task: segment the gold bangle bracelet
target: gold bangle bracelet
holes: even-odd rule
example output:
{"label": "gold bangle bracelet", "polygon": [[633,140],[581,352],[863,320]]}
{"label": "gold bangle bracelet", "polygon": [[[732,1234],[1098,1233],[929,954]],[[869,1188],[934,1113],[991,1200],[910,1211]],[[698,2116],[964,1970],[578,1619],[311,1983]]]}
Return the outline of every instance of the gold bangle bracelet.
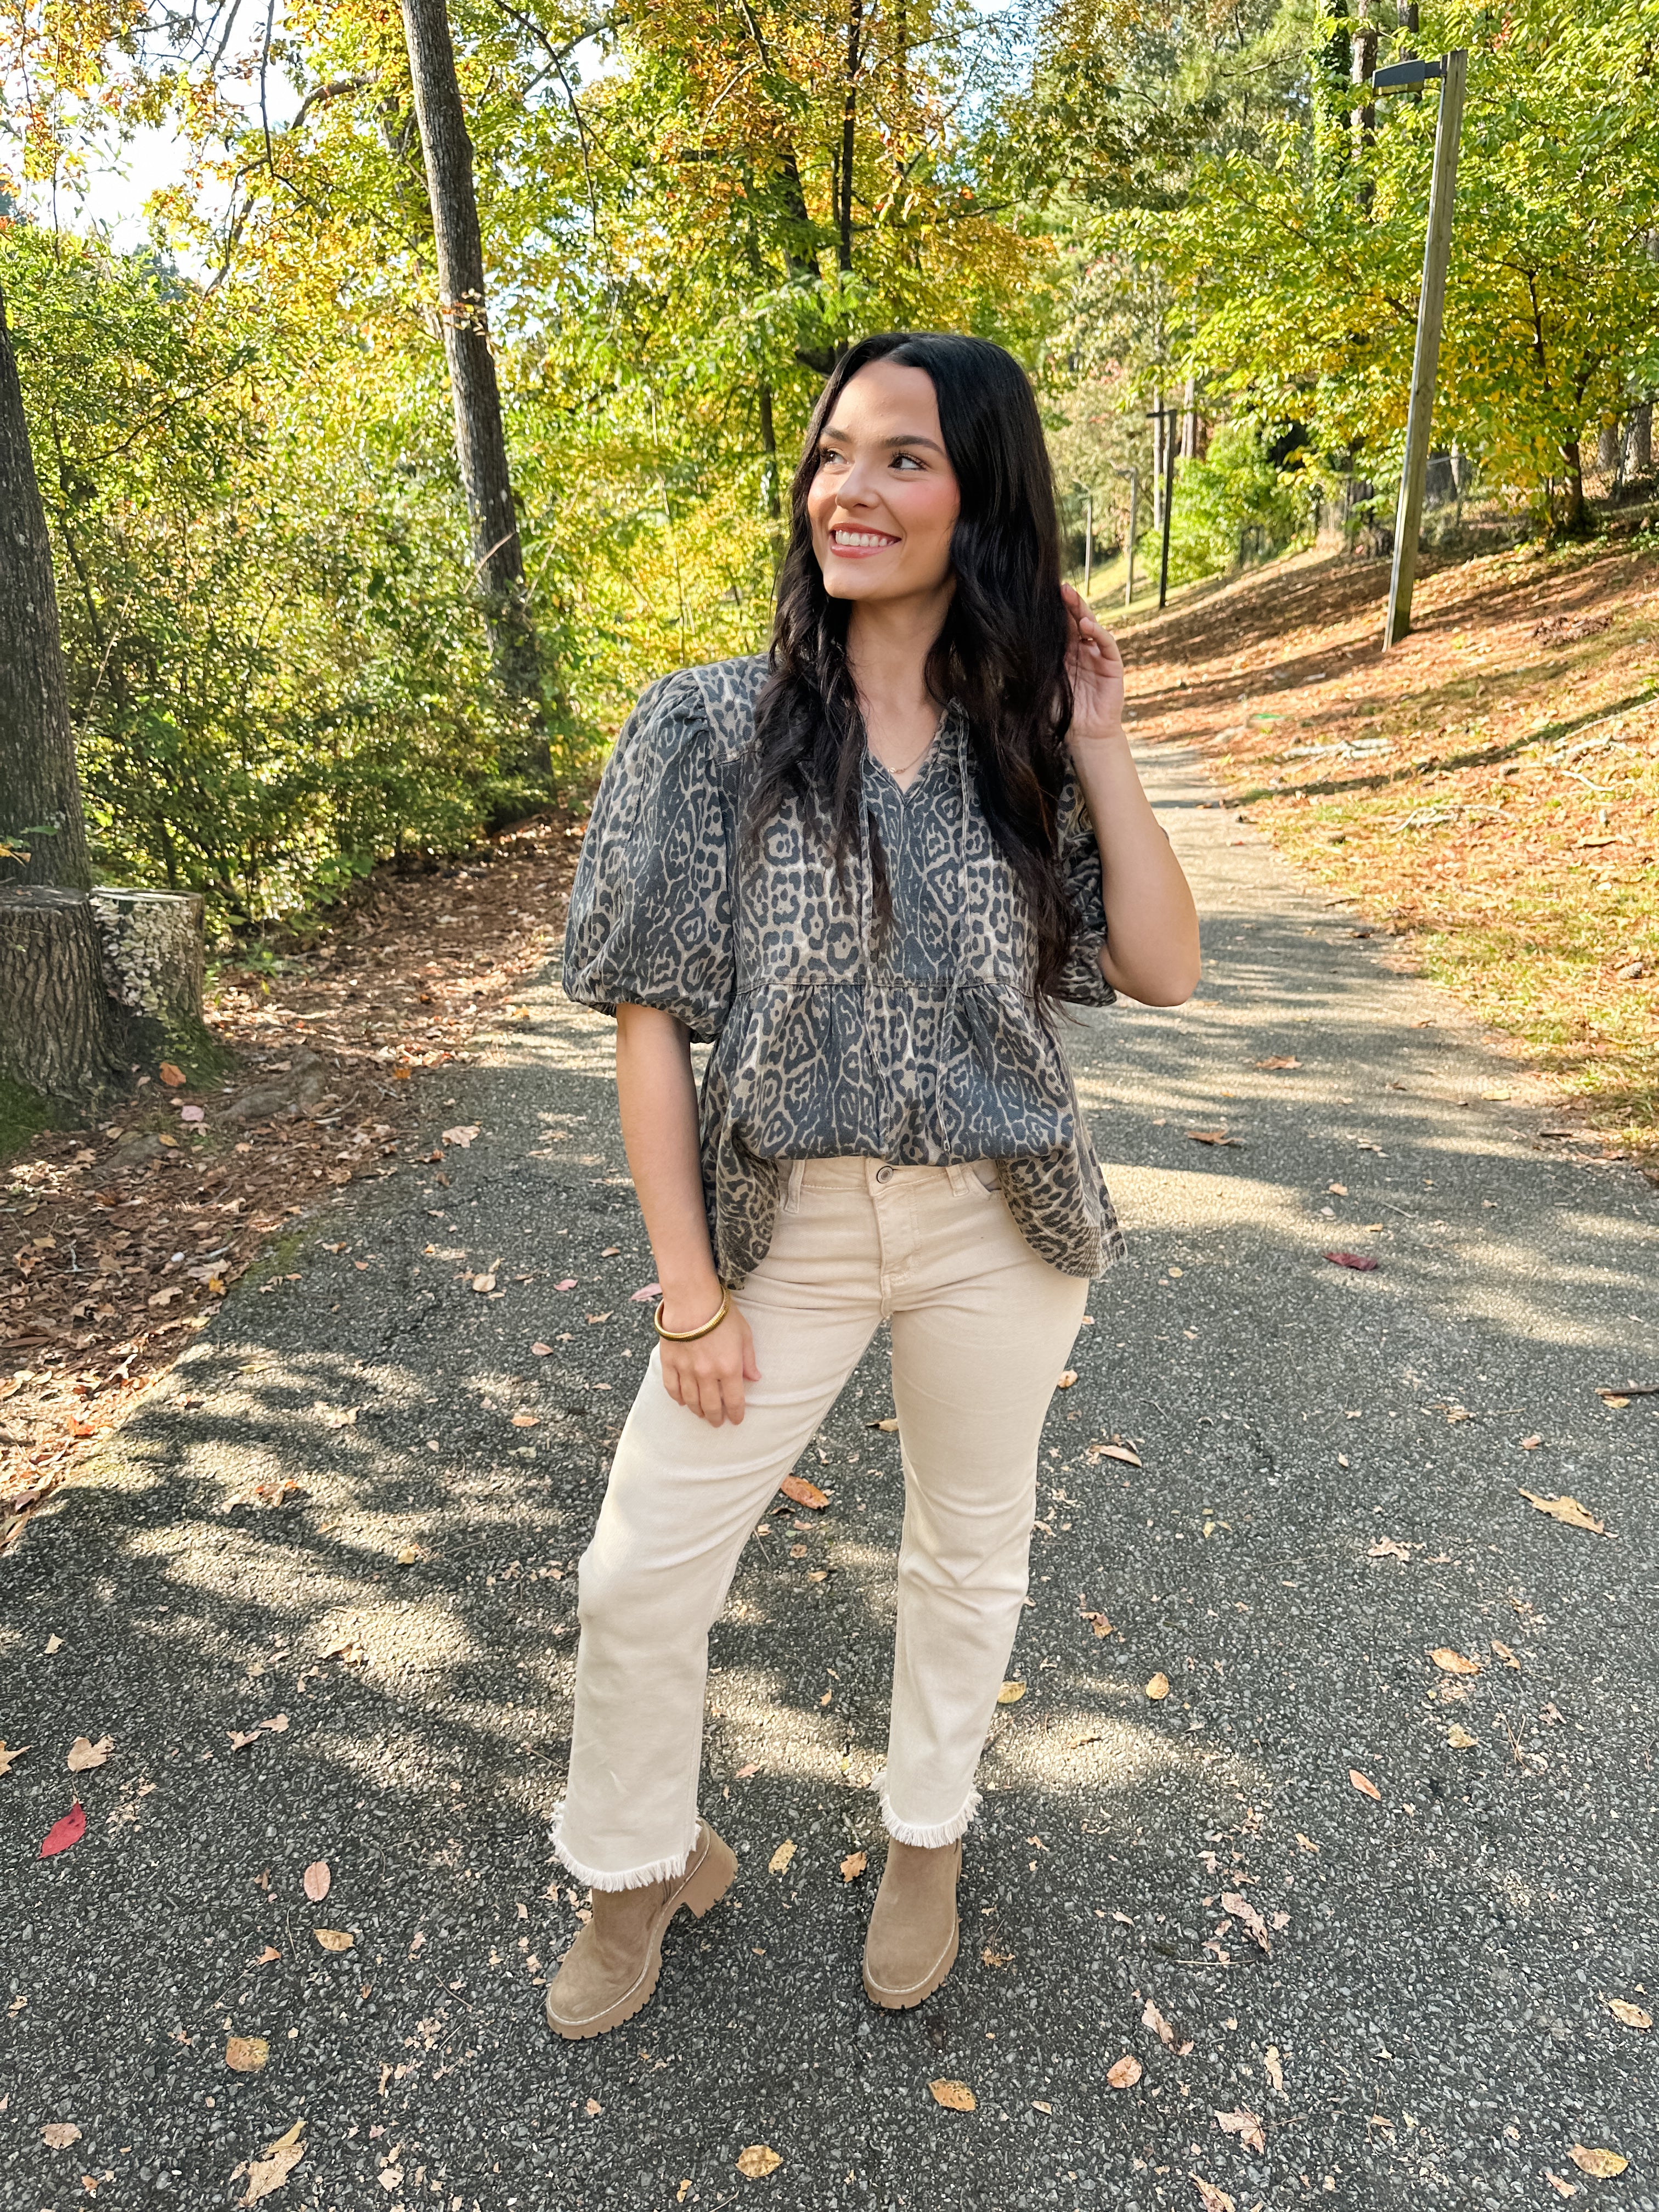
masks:
{"label": "gold bangle bracelet", "polygon": [[714,1316],[700,1327],[686,1331],[669,1331],[662,1326],[661,1315],[664,1300],[659,1299],[653,1312],[653,1325],[659,1338],[665,1341],[680,1343],[696,1340],[711,1334],[724,1321],[731,1309],[732,1293],[730,1287],[723,1285],[721,1303]]}

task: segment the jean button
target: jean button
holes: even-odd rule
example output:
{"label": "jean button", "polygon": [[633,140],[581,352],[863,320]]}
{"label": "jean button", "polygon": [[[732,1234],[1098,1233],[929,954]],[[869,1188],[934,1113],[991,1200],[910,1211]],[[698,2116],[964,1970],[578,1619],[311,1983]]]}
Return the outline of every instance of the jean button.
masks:
{"label": "jean button", "polygon": [[875,1179],[878,1183],[884,1184],[890,1182],[893,1177],[894,1169],[890,1164],[879,1168],[877,1171]]}

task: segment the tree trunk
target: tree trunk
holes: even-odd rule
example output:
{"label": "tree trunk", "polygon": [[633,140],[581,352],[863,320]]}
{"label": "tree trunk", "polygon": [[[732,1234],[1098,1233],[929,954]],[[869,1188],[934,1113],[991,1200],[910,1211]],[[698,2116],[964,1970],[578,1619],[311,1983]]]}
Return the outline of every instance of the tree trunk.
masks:
{"label": "tree trunk", "polygon": [[525,588],[522,550],[507,456],[499,389],[489,334],[480,230],[474,186],[472,151],[461,100],[445,0],[402,0],[402,11],[434,230],[441,318],[452,393],[455,448],[471,524],[475,586],[483,601],[498,673],[509,693],[530,708],[538,734],[517,765],[547,773],[550,764],[547,739],[541,731],[541,656]]}
{"label": "tree trunk", "polygon": [[115,1071],[112,1010],[104,979],[101,938],[88,899],[82,891],[35,884],[0,886],[0,1077],[77,1108],[94,1104],[111,1085]]}
{"label": "tree trunk", "polygon": [[1627,434],[1626,464],[1626,476],[1632,479],[1650,474],[1653,465],[1652,424],[1653,405],[1652,400],[1643,400],[1632,410]]}
{"label": "tree trunk", "polygon": [[[1370,19],[1371,0],[1356,0],[1357,25],[1351,40],[1352,82],[1368,88],[1353,119],[1357,152],[1361,158],[1368,155],[1376,133],[1376,111],[1374,93],[1369,89],[1376,67],[1378,40],[1376,26]],[[1368,180],[1360,185],[1359,198],[1362,208],[1370,211],[1374,189]]]}
{"label": "tree trunk", "polygon": [[848,0],[842,136],[838,176],[839,202],[837,211],[838,268],[844,274],[850,274],[854,267],[853,240],[854,171],[856,141],[857,92],[861,58],[863,0]]}
{"label": "tree trunk", "polygon": [[33,465],[18,373],[0,293],[0,883],[57,884],[84,890],[91,876],[69,710],[50,540]]}
{"label": "tree trunk", "polygon": [[1562,535],[1578,536],[1587,533],[1589,526],[1589,514],[1584,495],[1581,446],[1577,437],[1564,441],[1561,453],[1566,472],[1562,509],[1557,527]]}

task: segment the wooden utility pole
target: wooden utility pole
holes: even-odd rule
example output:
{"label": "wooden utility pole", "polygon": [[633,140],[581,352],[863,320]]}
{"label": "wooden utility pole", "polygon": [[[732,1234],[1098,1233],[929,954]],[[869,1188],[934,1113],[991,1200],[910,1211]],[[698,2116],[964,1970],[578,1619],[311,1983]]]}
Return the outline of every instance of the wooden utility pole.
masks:
{"label": "wooden utility pole", "polygon": [[1131,489],[1129,519],[1127,542],[1127,574],[1125,600],[1126,610],[1132,605],[1134,588],[1134,572],[1139,520],[1139,472],[1137,467],[1129,471]]}
{"label": "wooden utility pole", "polygon": [[1093,507],[1093,495],[1091,490],[1085,492],[1085,532],[1083,594],[1085,603],[1089,598],[1091,590],[1094,532]]}
{"label": "wooden utility pole", "polygon": [[1403,469],[1396,517],[1391,580],[1383,641],[1385,648],[1399,643],[1409,632],[1450,250],[1461,133],[1467,82],[1468,50],[1451,50],[1438,64],[1409,62],[1376,73],[1377,90],[1407,87],[1438,76],[1442,83]]}
{"label": "wooden utility pole", "polygon": [[1163,495],[1158,605],[1161,611],[1167,605],[1171,537],[1173,497],[1176,470],[1176,409],[1164,410],[1164,471]]}
{"label": "wooden utility pole", "polygon": [[547,771],[550,755],[541,728],[541,659],[525,586],[522,550],[507,460],[498,382],[489,334],[481,237],[473,176],[473,153],[463,109],[445,0],[402,0],[402,14],[434,229],[441,320],[452,392],[454,443],[470,521],[476,587],[489,625],[496,670],[508,692],[531,708],[538,736],[518,765]]}

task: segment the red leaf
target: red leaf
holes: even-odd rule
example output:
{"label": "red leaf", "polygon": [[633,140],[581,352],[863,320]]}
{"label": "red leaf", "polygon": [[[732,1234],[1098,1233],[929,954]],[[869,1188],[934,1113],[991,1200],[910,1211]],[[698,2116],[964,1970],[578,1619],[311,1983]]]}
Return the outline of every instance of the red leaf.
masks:
{"label": "red leaf", "polygon": [[1330,1263],[1358,1271],[1367,1272],[1377,1270],[1380,1262],[1372,1256],[1342,1251],[1331,1251],[1324,1253],[1323,1257]]}
{"label": "red leaf", "polygon": [[793,1474],[783,1479],[779,1486],[781,1492],[799,1506],[812,1510],[823,1510],[830,1502],[829,1495],[807,1480]]}
{"label": "red leaf", "polygon": [[79,1841],[85,1833],[87,1824],[85,1812],[80,1802],[76,1802],[69,1813],[52,1826],[41,1844],[40,1856],[43,1858],[58,1855],[68,1850]]}

